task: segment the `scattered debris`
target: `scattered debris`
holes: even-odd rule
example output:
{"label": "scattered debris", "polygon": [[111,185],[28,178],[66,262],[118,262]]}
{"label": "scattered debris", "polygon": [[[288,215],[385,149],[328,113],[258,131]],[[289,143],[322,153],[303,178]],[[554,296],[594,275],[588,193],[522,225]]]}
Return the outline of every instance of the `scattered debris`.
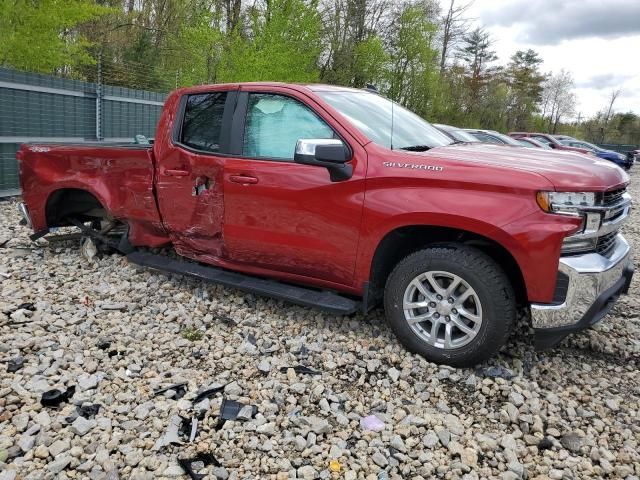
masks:
{"label": "scattered debris", "polygon": [[552,448],[553,446],[553,442],[547,437],[545,437],[538,443],[537,447],[539,451],[547,450]]}
{"label": "scattered debris", "polygon": [[302,357],[307,357],[309,353],[309,351],[307,347],[303,344],[302,343],[300,350],[296,354]]}
{"label": "scattered debris", "polygon": [[377,416],[373,415],[369,415],[360,419],[360,426],[365,430],[376,432],[382,431],[385,427],[384,422],[380,420]]}
{"label": "scattered debris", "polygon": [[217,428],[217,430],[221,428],[227,420],[234,420],[238,419],[243,420],[248,420],[254,417],[258,411],[256,406],[245,405],[239,402],[225,398],[224,397],[221,405]]}
{"label": "scattered debris", "polygon": [[81,255],[91,264],[98,253],[98,249],[93,239],[85,236],[81,238],[81,247],[80,245]]}
{"label": "scattered debris", "polygon": [[225,388],[226,385],[215,385],[199,392],[192,402],[195,404],[199,403],[202,399],[208,398],[221,391]]}
{"label": "scattered debris", "polygon": [[174,384],[167,387],[163,387],[155,390],[154,389],[153,396],[157,396],[168,391],[175,391],[174,399],[179,399],[183,397],[186,393],[186,388],[187,382],[182,382],[180,383]]}
{"label": "scattered debris", "polygon": [[101,350],[105,350],[109,348],[111,345],[111,341],[110,341],[106,339],[100,339],[97,344],[96,346]]}
{"label": "scattered debris", "polygon": [[163,436],[159,438],[153,448],[153,450],[159,450],[163,447],[171,444],[178,445],[182,444],[181,439],[180,441],[179,433],[183,420],[179,415],[174,415],[170,417],[169,424]]}
{"label": "scattered debris", "polygon": [[256,337],[252,334],[248,334],[246,338],[246,341],[252,345],[255,346],[257,345],[257,341]]}
{"label": "scattered debris", "polygon": [[9,243],[10,239],[7,239],[0,242],[0,248],[3,248]]}
{"label": "scattered debris", "polygon": [[91,419],[96,416],[101,406],[100,404],[84,404],[76,407],[78,415],[83,417],[87,419]]}
{"label": "scattered debris", "polygon": [[23,367],[25,362],[23,357],[18,356],[12,359],[8,360],[7,365],[7,372],[12,373],[13,373],[19,370]]}
{"label": "scattered debris", "polygon": [[280,370],[283,373],[287,373],[287,372],[289,368],[293,369],[296,373],[301,374],[317,375],[321,375],[321,372],[317,371],[316,371],[308,367],[301,365],[297,365],[299,366],[289,367],[281,367]]}
{"label": "scattered debris", "polygon": [[504,367],[500,366],[491,366],[489,367],[481,367],[476,370],[476,375],[494,378],[498,377],[507,380],[509,380],[516,376],[512,371]]}
{"label": "scattered debris", "polygon": [[73,385],[69,386],[65,392],[57,389],[50,390],[43,393],[41,399],[41,405],[49,407],[58,407],[61,403],[66,402],[75,394],[76,387]]}
{"label": "scattered debris", "polygon": [[11,278],[11,274],[3,272],[0,271],[0,276],[7,279]]}
{"label": "scattered debris", "polygon": [[207,466],[212,465],[219,468],[221,465],[219,461],[210,453],[198,453],[197,455],[191,458],[179,458],[178,462],[183,469],[185,470],[192,480],[201,480],[207,477],[209,475],[197,473],[202,470]]}
{"label": "scattered debris", "polygon": [[341,467],[340,462],[334,459],[329,462],[329,470],[332,472],[339,472],[341,471]]}
{"label": "scattered debris", "polygon": [[186,438],[188,438],[190,443],[194,440],[197,432],[198,422],[198,417],[193,417],[189,418],[180,416],[181,420],[181,424],[179,430],[179,434]]}

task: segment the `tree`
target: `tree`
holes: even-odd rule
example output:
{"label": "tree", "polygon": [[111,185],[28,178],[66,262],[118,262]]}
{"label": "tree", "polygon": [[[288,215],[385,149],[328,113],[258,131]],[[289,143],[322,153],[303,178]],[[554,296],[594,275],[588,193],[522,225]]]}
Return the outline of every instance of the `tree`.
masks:
{"label": "tree", "polygon": [[549,76],[544,83],[542,96],[545,110],[542,112],[543,121],[547,108],[549,113],[547,121],[548,123],[547,130],[551,133],[555,134],[562,119],[574,114],[575,112],[576,97],[572,90],[574,87],[574,82],[571,74],[563,69],[558,74]]}
{"label": "tree", "polygon": [[0,61],[0,65],[7,65],[17,68],[36,72],[53,73],[58,70],[95,62],[89,52],[91,45],[87,38],[78,32],[78,28],[82,23],[97,19],[113,12],[110,8],[99,5],[89,0],[0,0]]}
{"label": "tree", "polygon": [[542,61],[536,51],[530,49],[526,51],[518,51],[512,56],[505,73],[507,81],[510,86],[510,100],[508,124],[508,129],[527,130],[540,101],[542,96],[543,84],[546,77],[538,70]]}
{"label": "tree", "polygon": [[471,114],[478,109],[478,104],[482,91],[495,71],[490,68],[489,64],[497,59],[495,52],[491,49],[492,41],[489,34],[483,29],[479,27],[464,36],[458,55],[466,68],[466,83],[469,94],[466,106],[466,111]]}
{"label": "tree", "polygon": [[442,34],[440,60],[440,74],[443,75],[447,59],[450,51],[455,49],[458,43],[466,34],[469,22],[465,15],[472,3],[456,5],[456,0],[450,0],[449,7],[446,13],[440,20]]}
{"label": "tree", "polygon": [[605,134],[611,115],[613,111],[613,106],[621,92],[621,90],[613,90],[610,94],[609,98],[609,102],[606,114],[604,117],[603,127],[601,129],[601,137],[600,142],[602,143],[604,142]]}

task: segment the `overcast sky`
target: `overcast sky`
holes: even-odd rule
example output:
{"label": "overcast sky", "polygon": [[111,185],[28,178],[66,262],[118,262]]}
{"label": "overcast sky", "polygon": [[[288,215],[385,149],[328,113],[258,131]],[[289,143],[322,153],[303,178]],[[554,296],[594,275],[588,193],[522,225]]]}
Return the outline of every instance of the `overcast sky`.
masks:
{"label": "overcast sky", "polygon": [[[575,81],[578,100],[578,110],[583,116],[591,116],[604,107],[612,90],[621,89],[621,93],[614,106],[615,111],[633,111],[640,115],[640,0],[475,0],[469,10],[470,14],[489,31],[495,41],[495,47],[500,63],[507,63],[511,55],[517,50],[531,48],[537,51],[544,60],[542,70],[557,72],[563,68],[571,72]],[[450,2],[442,0],[443,8]]]}

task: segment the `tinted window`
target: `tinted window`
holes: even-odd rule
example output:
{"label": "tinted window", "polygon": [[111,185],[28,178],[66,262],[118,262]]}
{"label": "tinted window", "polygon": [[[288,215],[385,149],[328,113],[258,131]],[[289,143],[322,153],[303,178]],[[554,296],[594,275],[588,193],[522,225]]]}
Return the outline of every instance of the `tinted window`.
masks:
{"label": "tinted window", "polygon": [[490,143],[502,145],[504,143],[499,140],[498,139],[483,133],[477,132],[472,132],[473,137],[474,136],[482,142],[486,143]]}
{"label": "tinted window", "polygon": [[547,138],[538,136],[536,136],[532,137],[539,141],[545,144],[550,145],[551,143]]}
{"label": "tinted window", "polygon": [[227,92],[218,92],[216,93],[210,93],[194,95],[190,95],[187,100],[180,141],[185,145],[200,150],[211,152],[220,152],[220,139],[222,127],[222,122]]}
{"label": "tinted window", "polygon": [[247,157],[293,160],[297,141],[301,139],[327,139],[334,138],[334,131],[312,111],[303,104],[292,98],[281,95],[269,94],[250,94],[249,98],[243,146],[243,155]]}

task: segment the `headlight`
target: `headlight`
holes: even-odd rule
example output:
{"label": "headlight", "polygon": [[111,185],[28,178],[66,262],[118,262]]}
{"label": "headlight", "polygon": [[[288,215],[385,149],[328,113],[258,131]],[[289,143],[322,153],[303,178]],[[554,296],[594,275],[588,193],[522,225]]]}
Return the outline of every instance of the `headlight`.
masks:
{"label": "headlight", "polygon": [[577,216],[582,216],[579,210],[582,207],[591,207],[595,205],[596,196],[594,192],[548,192],[542,191],[537,193],[536,198],[538,204],[542,210],[548,213],[552,213],[564,215]]}

